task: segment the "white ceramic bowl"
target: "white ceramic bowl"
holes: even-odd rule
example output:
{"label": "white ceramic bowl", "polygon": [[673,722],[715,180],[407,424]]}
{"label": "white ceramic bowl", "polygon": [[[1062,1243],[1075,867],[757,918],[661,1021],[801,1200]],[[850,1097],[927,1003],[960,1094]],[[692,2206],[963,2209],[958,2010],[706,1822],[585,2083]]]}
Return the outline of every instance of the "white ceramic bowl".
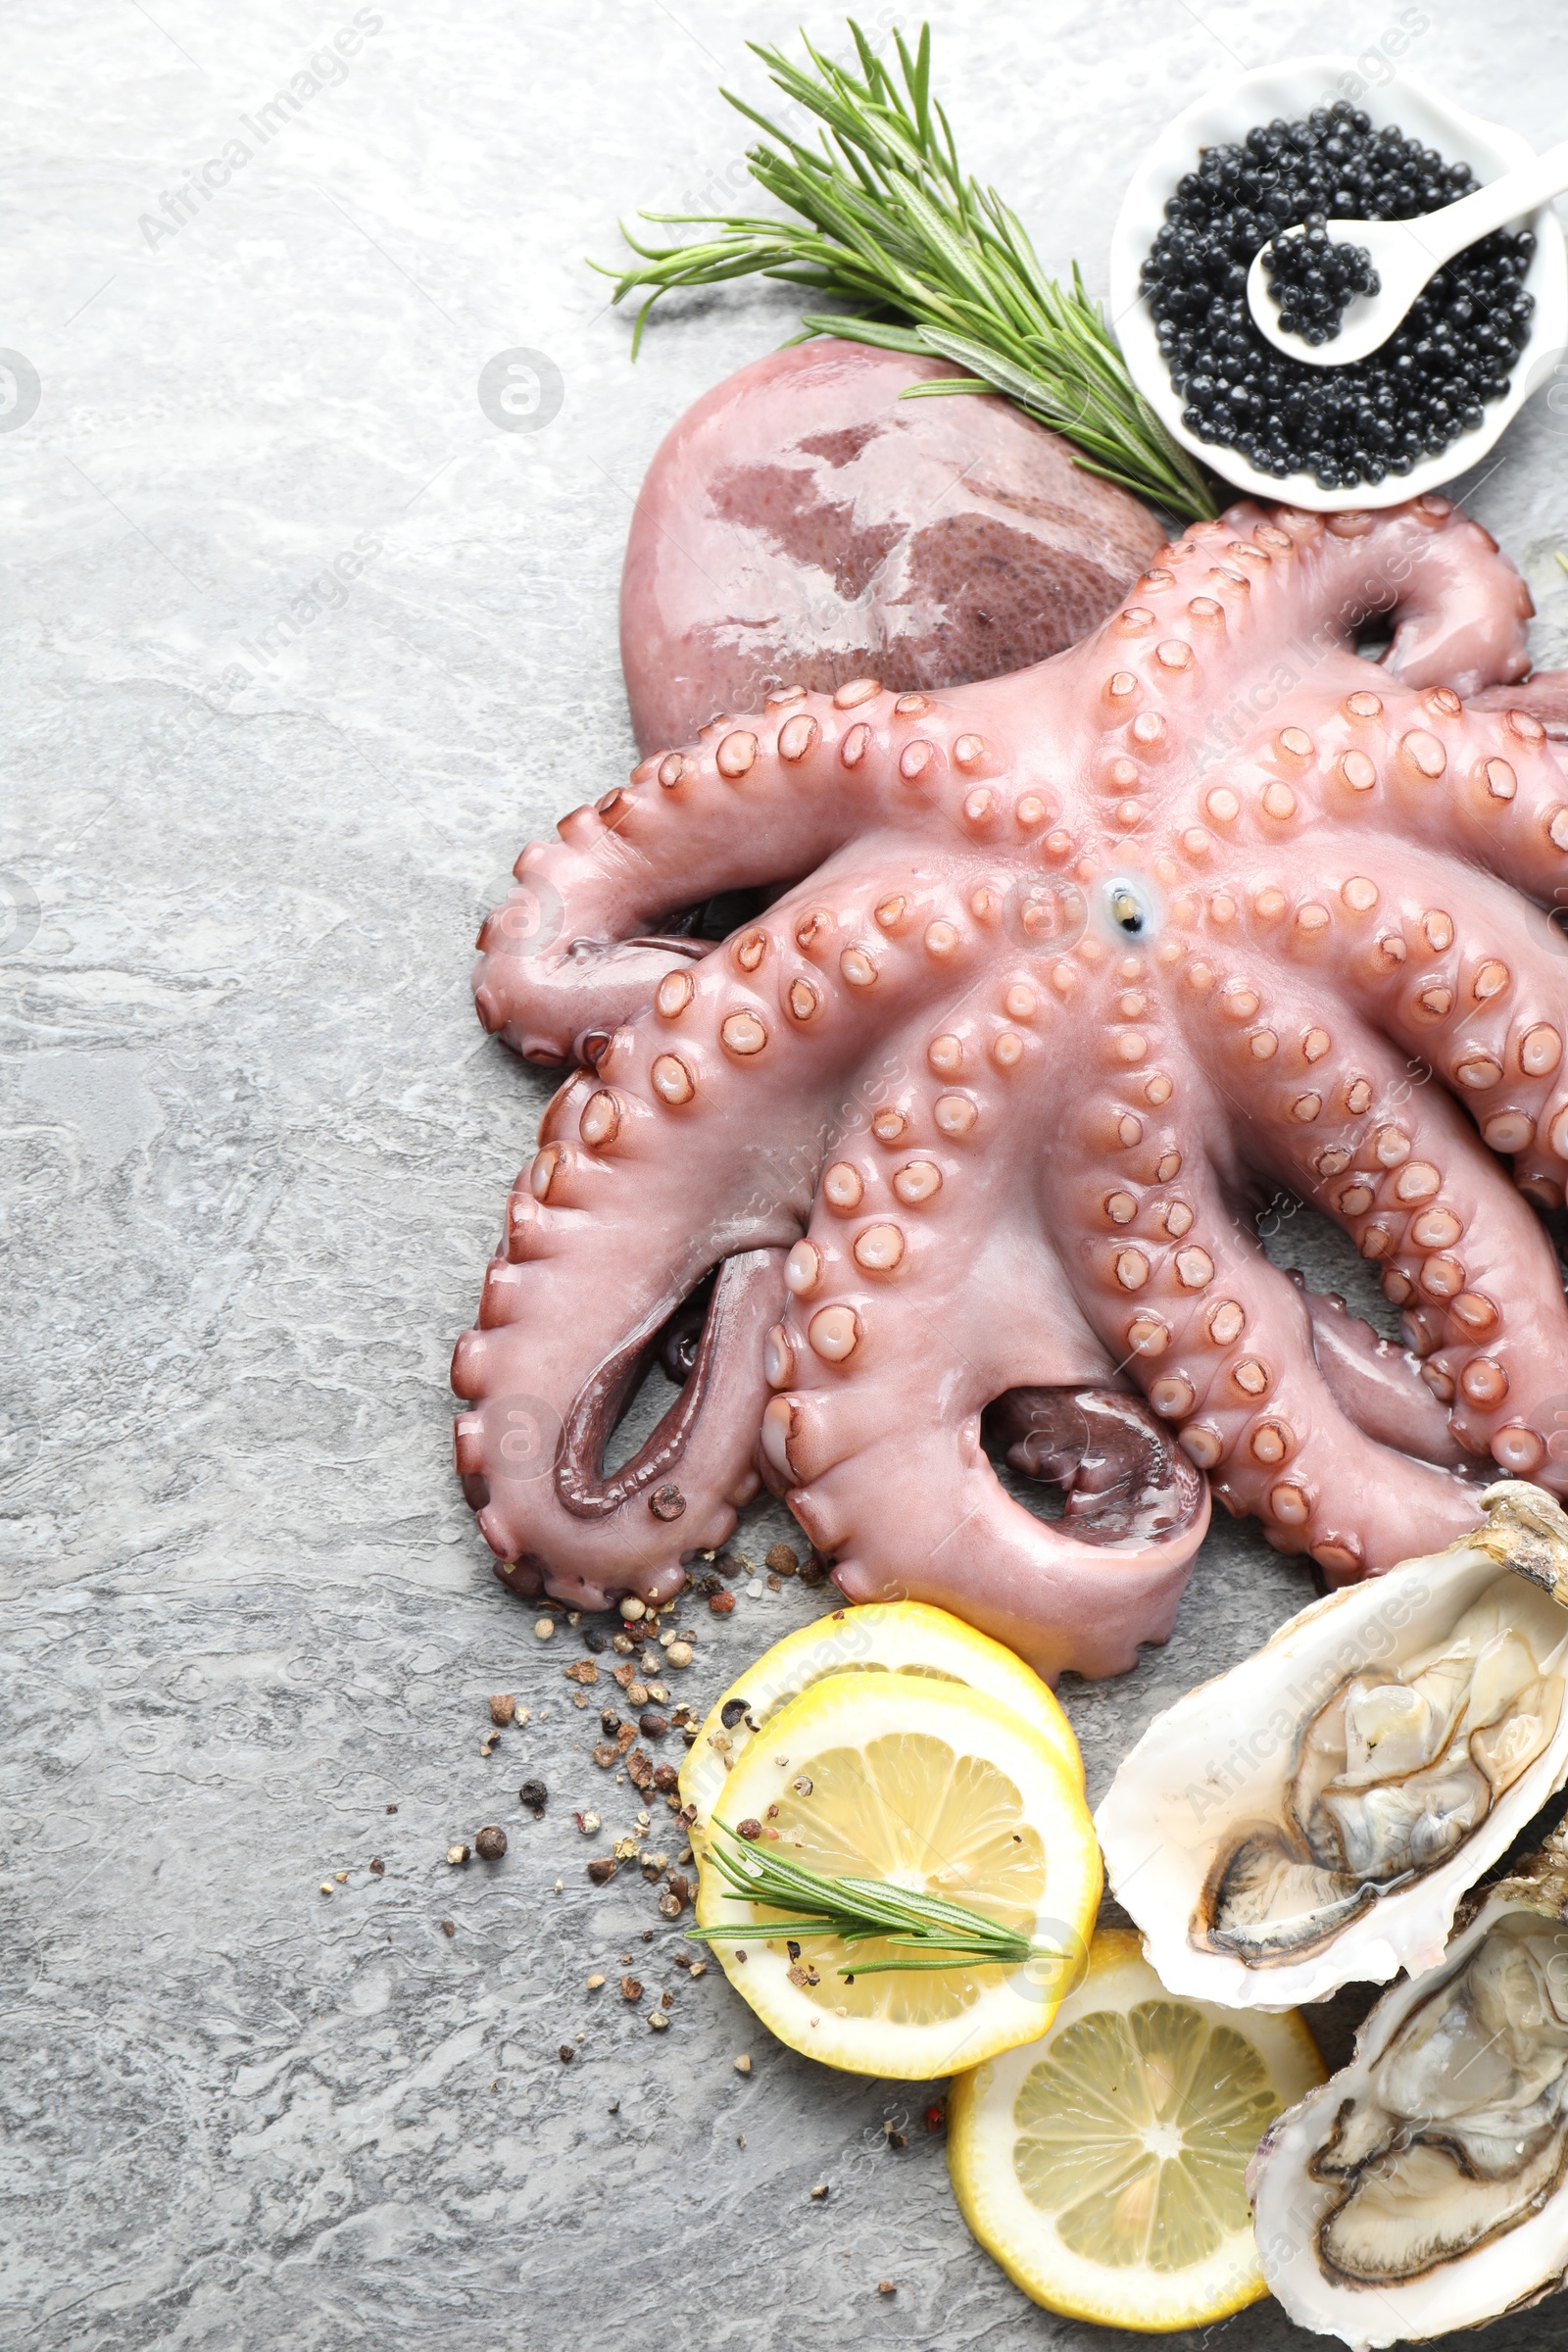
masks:
{"label": "white ceramic bowl", "polygon": [[[1182,175],[1196,169],[1200,147],[1243,140],[1248,129],[1275,119],[1300,120],[1362,79],[1351,56],[1325,55],[1273,65],[1224,81],[1175,119],[1158,138],[1128,189],[1113,232],[1110,269],[1111,319],[1136,384],[1176,440],[1221,477],[1257,497],[1320,511],[1389,507],[1451,481],[1485,456],[1538,385],[1551,373],[1568,344],[1568,266],[1561,227],[1549,203],[1513,225],[1533,228],[1538,243],[1524,284],[1535,298],[1530,339],[1515,360],[1508,395],[1486,406],[1483,423],[1405,474],[1341,491],[1324,491],[1309,473],[1279,478],[1261,473],[1236,451],[1201,441],[1181,422],[1185,401],[1174,391],[1140,286],[1141,267],[1164,219],[1164,208]],[[1535,153],[1523,135],[1468,112],[1411,74],[1396,72],[1388,82],[1353,99],[1377,128],[1393,123],[1448,161],[1467,161],[1483,183],[1492,180]]]}

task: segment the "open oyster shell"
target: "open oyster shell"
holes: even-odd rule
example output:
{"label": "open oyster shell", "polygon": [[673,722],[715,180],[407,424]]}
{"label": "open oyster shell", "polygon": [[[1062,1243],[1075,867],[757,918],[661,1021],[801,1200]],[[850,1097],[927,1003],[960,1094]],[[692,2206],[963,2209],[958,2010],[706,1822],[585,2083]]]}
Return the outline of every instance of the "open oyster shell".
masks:
{"label": "open oyster shell", "polygon": [[1149,1959],[1170,1990],[1236,2006],[1275,2010],[1324,1998],[1352,1978],[1380,1982],[1436,1965],[1462,1894],[1494,1864],[1568,1774],[1568,1518],[1540,1488],[1509,1480],[1484,1493],[1485,1523],[1454,1545],[1335,1593],[1290,1620],[1261,1651],[1160,1715],[1121,1767],[1096,1817],[1112,1888],[1143,1931]]}
{"label": "open oyster shell", "polygon": [[1366,2349],[1475,2327],[1560,2288],[1568,2262],[1568,1838],[1559,1830],[1512,1875],[1466,1900],[1440,1965],[1385,1993],[1362,2026],[1351,2063],[1271,2125],[1248,2170],[1259,2255],[1266,2282],[1297,2325]]}

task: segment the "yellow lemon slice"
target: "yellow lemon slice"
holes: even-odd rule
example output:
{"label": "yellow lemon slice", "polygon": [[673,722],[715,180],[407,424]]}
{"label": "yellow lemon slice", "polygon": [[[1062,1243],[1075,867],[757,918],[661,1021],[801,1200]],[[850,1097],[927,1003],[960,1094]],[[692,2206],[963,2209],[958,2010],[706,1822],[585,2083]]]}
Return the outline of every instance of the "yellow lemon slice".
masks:
{"label": "yellow lemon slice", "polygon": [[1192,2328],[1221,2319],[1264,2295],[1245,2182],[1246,2167],[1271,2120],[1326,2078],[1315,2044],[1298,2015],[1241,2012],[1165,1993],[1132,1932],[1106,1931],[1095,1936],[1086,1972],[1040,2039],[983,2063],[954,2085],[949,2108],[949,2164],[960,2209],[973,2233],[1028,2296],[1054,2312],[1109,2326],[1152,2331]]}
{"label": "yellow lemon slice", "polygon": [[828,1936],[759,1936],[756,1923],[779,1918],[775,1906],[739,1900],[703,1850],[696,1913],[699,1926],[721,1931],[712,1947],[730,1981],[778,2038],[804,2054],[852,2072],[911,2081],[945,2075],[1040,2034],[1083,1959],[1102,1885],[1099,1849],[1078,1778],[1039,1728],[967,1684],[880,1672],[829,1675],[770,1716],[726,1776],[715,1817],[731,1829],[756,1824],[753,1847],[825,1876],[869,1878],[948,1897],[1049,1945],[1058,1958],[865,1974],[855,1965],[896,1956],[884,1940],[848,1947]]}
{"label": "yellow lemon slice", "polygon": [[995,1697],[1039,1730],[1082,1787],[1083,1765],[1070,1724],[1048,1687],[1007,1648],[943,1610],[920,1602],[846,1606],[782,1638],[723,1693],[709,1713],[679,1774],[682,1800],[696,1807],[699,1834],[719,1800],[725,1778],[753,1739],[784,1705],[828,1675],[876,1671],[964,1685]]}

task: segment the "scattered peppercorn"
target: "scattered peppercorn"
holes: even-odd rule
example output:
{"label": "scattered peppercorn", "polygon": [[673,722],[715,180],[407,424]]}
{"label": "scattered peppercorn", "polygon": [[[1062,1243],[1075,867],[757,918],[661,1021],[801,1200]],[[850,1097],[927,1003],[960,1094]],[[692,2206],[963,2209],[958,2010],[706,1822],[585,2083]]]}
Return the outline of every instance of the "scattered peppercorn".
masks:
{"label": "scattered peppercorn", "polygon": [[601,1886],[609,1883],[614,1876],[618,1865],[612,1856],[600,1856],[589,1862],[586,1867],[588,1877],[596,1884]]}
{"label": "scattered peppercorn", "polygon": [[518,1792],[519,1802],[524,1806],[532,1809],[536,1819],[542,1817],[548,1801],[548,1789],[542,1779],[528,1778],[520,1785]]}
{"label": "scattered peppercorn", "polygon": [[542,1617],[535,1622],[534,1631],[536,1638],[541,1642],[551,1640],[555,1631],[555,1620],[548,1617]]}
{"label": "scattered peppercorn", "polygon": [[798,1555],[792,1546],[782,1542],[770,1547],[765,1556],[765,1568],[781,1577],[792,1577],[797,1574],[799,1565]]}
{"label": "scattered peppercorn", "polygon": [[492,1724],[500,1729],[512,1725],[515,1707],[514,1695],[508,1693],[491,1695],[488,1702]]}
{"label": "scattered peppercorn", "polygon": [[633,2003],[641,1999],[644,1987],[642,1982],[634,1976],[628,1974],[621,1978],[620,1989],[625,2000]]}
{"label": "scattered peppercorn", "polygon": [[749,1841],[755,1841],[760,1838],[762,1833],[762,1824],[754,1817],[747,1817],[738,1824],[736,1833],[740,1838]]}
{"label": "scattered peppercorn", "polygon": [[735,1606],[735,1595],[726,1590],[710,1594],[708,1605],[713,1615],[724,1615],[732,1612]]}
{"label": "scattered peppercorn", "polygon": [[586,1648],[595,1655],[600,1654],[607,1648],[607,1638],[603,1633],[593,1629],[584,1630],[582,1638]]}
{"label": "scattered peppercorn", "polygon": [[368,1865],[369,1872],[378,1877],[384,1875],[385,1866],[383,1860],[379,1858],[372,1858]]}
{"label": "scattered peppercorn", "polygon": [[508,1851],[508,1841],[505,1832],[497,1826],[490,1825],[480,1829],[475,1839],[475,1849],[482,1860],[493,1862],[502,1859]]}
{"label": "scattered peppercorn", "polygon": [[647,1709],[640,1715],[638,1727],[644,1738],[660,1739],[665,1736],[669,1728],[668,1719],[655,1710]]}
{"label": "scattered peppercorn", "polygon": [[453,1843],[447,1850],[446,1859],[449,1865],[460,1866],[466,1863],[470,1850],[466,1843]]}
{"label": "scattered peppercorn", "polygon": [[454,1937],[456,1933],[455,1923],[449,1919],[442,1919],[439,1924],[442,1932],[449,1938]]}
{"label": "scattered peppercorn", "polygon": [[562,2063],[565,2064],[571,2062],[576,2054],[572,2045],[564,2043],[559,2046],[559,2056]]}
{"label": "scattered peppercorn", "polygon": [[720,1710],[720,1722],[725,1731],[733,1730],[744,1718],[750,1725],[747,1699],[742,1696],[726,1700]]}

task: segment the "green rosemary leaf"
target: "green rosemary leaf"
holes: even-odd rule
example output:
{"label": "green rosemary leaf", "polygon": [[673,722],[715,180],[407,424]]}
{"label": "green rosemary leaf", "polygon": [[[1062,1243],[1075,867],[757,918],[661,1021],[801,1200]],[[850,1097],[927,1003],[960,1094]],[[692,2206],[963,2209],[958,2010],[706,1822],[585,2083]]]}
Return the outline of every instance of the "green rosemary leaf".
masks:
{"label": "green rosemary leaf", "polygon": [[[830,1936],[845,1946],[850,1956],[837,1969],[844,1976],[896,1970],[986,1966],[1016,1968],[1030,1962],[1065,1966],[1068,1955],[978,1911],[942,1896],[860,1877],[831,1877],[811,1871],[767,1846],[742,1840],[730,1827],[714,1820],[708,1859],[733,1891],[722,1899],[765,1906],[783,1916],[738,1922],[726,1929],[689,1929],[687,1938],[711,1945],[740,1936],[770,1940]],[[857,1946],[872,1939],[884,1944],[888,1957],[862,1961],[855,1957]]]}
{"label": "green rosemary leaf", "polygon": [[655,305],[667,293],[752,275],[808,287],[847,306],[845,313],[813,311],[803,318],[803,334],[823,333],[949,360],[967,370],[963,378],[908,387],[906,397],[995,390],[1074,442],[1085,469],[1123,484],[1185,518],[1217,511],[1210,479],[1170,435],[1134,386],[1116,340],[1074,265],[1067,288],[1045,273],[1022,224],[998,194],[962,172],[947,114],[931,94],[931,26],[923,24],[914,51],[896,30],[897,74],[852,19],[848,22],[858,69],[833,62],[803,37],[806,67],[766,44],[749,44],[783,96],[818,123],[817,146],[806,145],[738,94],[723,90],[727,102],[762,135],[746,156],[752,176],[784,216],[643,214],[644,220],[707,233],[669,246],[647,245],[622,229],[637,266],[620,270],[591,264],[615,280],[613,301],[641,292],[633,355]]}
{"label": "green rosemary leaf", "polygon": [[934,377],[906,387],[899,398],[906,399],[951,395],[976,395],[995,394],[997,388],[982,377]]}

